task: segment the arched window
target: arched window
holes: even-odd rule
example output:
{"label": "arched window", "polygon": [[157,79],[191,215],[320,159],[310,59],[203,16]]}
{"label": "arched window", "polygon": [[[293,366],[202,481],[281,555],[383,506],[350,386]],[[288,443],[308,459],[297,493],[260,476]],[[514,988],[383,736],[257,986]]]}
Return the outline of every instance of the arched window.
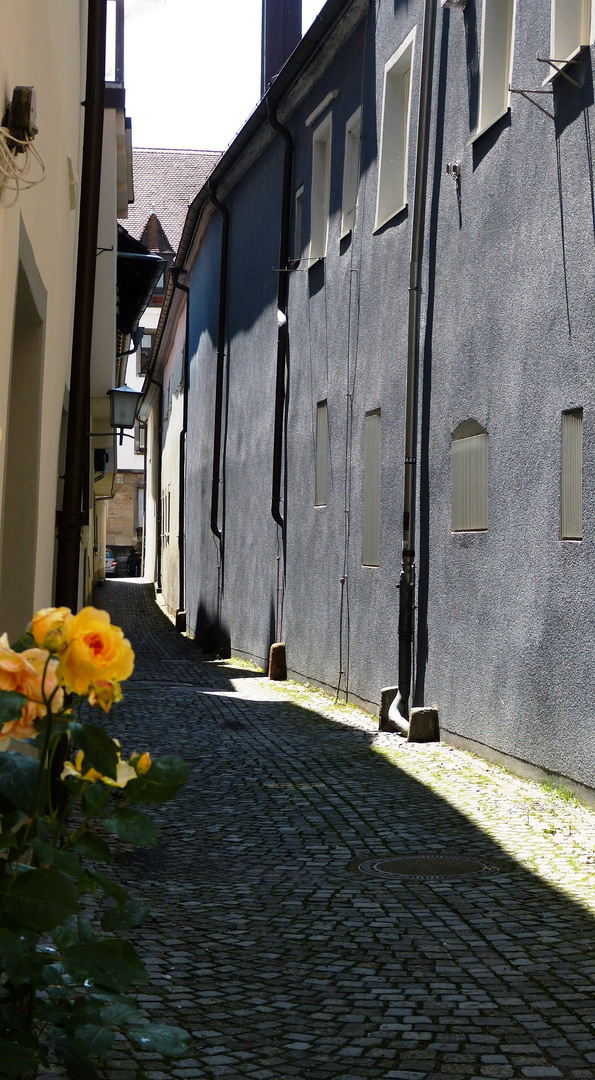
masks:
{"label": "arched window", "polygon": [[458,426],[452,435],[451,453],[452,467],[452,507],[451,528],[453,532],[470,531],[486,531],[488,526],[488,433],[476,420],[468,419]]}

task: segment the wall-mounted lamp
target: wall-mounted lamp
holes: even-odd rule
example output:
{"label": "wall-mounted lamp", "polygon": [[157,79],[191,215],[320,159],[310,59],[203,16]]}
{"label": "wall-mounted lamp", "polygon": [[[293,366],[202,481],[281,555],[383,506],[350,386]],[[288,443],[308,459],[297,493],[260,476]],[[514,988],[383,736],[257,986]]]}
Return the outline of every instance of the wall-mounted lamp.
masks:
{"label": "wall-mounted lamp", "polygon": [[137,391],[124,385],[117,388],[113,388],[108,391],[110,398],[110,424],[112,428],[120,429],[120,444],[123,440],[123,429],[129,429],[134,428],[139,406],[143,395],[142,391]]}

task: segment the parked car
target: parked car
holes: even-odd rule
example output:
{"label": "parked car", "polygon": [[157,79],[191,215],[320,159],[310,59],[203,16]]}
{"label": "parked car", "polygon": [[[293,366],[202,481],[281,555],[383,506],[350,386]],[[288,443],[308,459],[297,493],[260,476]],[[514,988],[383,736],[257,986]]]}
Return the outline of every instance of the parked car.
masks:
{"label": "parked car", "polygon": [[112,551],[108,548],[106,548],[105,555],[105,576],[117,576],[117,566],[118,568],[117,560]]}

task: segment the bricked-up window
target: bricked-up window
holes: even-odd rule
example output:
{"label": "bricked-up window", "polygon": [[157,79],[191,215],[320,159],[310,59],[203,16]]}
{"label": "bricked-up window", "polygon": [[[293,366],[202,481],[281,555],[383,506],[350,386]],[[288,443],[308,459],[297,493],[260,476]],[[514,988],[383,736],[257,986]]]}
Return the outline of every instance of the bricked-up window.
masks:
{"label": "bricked-up window", "polygon": [[415,37],[415,28],[385,65],[379,163],[377,204],[375,228],[379,228],[407,205],[407,175],[411,89],[411,75]]}
{"label": "bricked-up window", "polygon": [[581,47],[589,44],[592,36],[592,0],[552,0],[551,13],[551,58],[557,60],[565,60],[571,58]]}
{"label": "bricked-up window", "polygon": [[583,486],[583,409],[579,408],[562,412],[561,457],[561,495],[560,518],[560,539],[565,540],[583,540],[583,530],[582,490]]}
{"label": "bricked-up window", "polygon": [[315,479],[315,506],[323,506],[327,505],[328,482],[328,413],[327,400],[318,403],[317,408],[316,431],[316,456]]}
{"label": "bricked-up window", "polygon": [[362,565],[379,566],[380,526],[381,464],[381,420],[380,409],[366,413],[364,431],[364,467]]}
{"label": "bricked-up window", "polygon": [[473,531],[485,531],[488,527],[488,432],[472,418],[462,423],[453,433],[451,446],[452,488],[451,528],[452,532]]}
{"label": "bricked-up window", "polygon": [[484,0],[484,9],[480,67],[480,98],[478,134],[485,130],[506,113],[509,106],[509,86],[511,77],[514,5],[514,0]]}

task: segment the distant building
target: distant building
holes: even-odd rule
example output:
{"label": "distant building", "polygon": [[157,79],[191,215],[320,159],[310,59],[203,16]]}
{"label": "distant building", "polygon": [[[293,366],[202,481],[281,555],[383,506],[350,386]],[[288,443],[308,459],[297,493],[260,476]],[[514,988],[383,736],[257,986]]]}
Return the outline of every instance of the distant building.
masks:
{"label": "distant building", "polygon": [[[151,252],[164,260],[163,271],[141,320],[136,349],[128,359],[123,374],[123,382],[135,389],[142,388],[167,283],[168,271],[180,241],[189,203],[196,189],[203,184],[220,156],[218,152],[137,148],[132,151],[134,183],[134,201],[129,207],[125,224],[128,232]],[[146,461],[145,426],[137,422],[133,443],[127,436],[118,447],[114,496],[107,508],[107,543],[123,564],[123,558],[143,537],[145,506],[145,467]],[[154,564],[154,526],[150,531],[149,564]]]}

